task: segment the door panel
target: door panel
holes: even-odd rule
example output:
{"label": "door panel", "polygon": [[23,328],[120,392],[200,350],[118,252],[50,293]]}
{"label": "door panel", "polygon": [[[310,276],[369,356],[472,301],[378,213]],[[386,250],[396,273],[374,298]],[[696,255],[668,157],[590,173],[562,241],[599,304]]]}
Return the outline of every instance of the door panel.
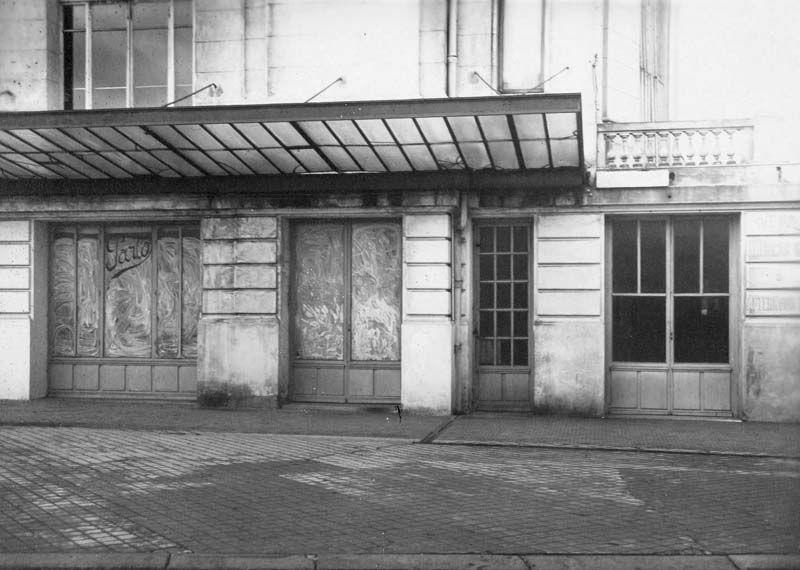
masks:
{"label": "door panel", "polygon": [[293,332],[292,338],[294,358],[290,383],[291,399],[302,401],[398,403],[400,396],[399,361],[400,357],[401,285],[401,234],[399,222],[300,222],[293,227],[294,247],[294,285],[292,290]]}
{"label": "door panel", "polygon": [[523,224],[481,224],[476,227],[478,237],[476,266],[477,270],[476,329],[476,351],[478,363],[477,392],[478,407],[484,409],[530,409],[530,306],[530,227]]}

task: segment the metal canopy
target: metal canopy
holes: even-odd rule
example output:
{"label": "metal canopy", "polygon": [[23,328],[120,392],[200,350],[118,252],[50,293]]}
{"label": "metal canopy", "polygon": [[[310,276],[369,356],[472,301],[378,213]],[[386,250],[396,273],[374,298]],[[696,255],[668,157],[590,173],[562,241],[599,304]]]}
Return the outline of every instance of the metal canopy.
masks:
{"label": "metal canopy", "polygon": [[53,179],[126,179],[144,177],[184,178],[218,176],[360,173],[386,173],[501,170],[523,171],[567,167],[582,168],[580,94],[539,94],[472,98],[439,99],[143,109],[0,113],[0,180]]}

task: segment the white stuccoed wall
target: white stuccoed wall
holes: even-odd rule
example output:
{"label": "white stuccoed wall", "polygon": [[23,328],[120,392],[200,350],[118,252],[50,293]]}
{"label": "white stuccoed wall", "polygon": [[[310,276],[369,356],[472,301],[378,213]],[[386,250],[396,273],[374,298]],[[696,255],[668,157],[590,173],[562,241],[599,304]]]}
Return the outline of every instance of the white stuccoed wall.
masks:
{"label": "white stuccoed wall", "polygon": [[401,402],[405,408],[433,413],[449,414],[452,406],[453,366],[453,340],[451,286],[451,240],[450,217],[446,214],[430,215],[406,215],[403,220],[403,320],[401,332],[402,368]]}

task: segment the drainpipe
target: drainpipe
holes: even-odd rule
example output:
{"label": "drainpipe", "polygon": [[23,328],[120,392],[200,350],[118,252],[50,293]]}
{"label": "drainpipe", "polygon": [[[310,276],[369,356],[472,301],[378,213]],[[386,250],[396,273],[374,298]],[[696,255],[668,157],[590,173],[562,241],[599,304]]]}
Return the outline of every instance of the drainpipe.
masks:
{"label": "drainpipe", "polygon": [[448,0],[447,3],[448,16],[447,21],[447,95],[450,97],[456,97],[456,81],[457,61],[458,57],[457,52],[457,30],[458,32],[457,22],[458,0]]}

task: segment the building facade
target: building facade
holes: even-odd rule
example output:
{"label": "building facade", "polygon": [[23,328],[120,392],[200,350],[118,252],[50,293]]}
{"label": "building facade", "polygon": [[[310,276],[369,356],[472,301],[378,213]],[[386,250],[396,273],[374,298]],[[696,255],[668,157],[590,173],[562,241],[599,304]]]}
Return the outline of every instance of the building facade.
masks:
{"label": "building facade", "polygon": [[601,415],[672,415],[800,422],[800,160],[778,160],[761,150],[759,125],[749,120],[675,121],[670,111],[671,39],[682,20],[665,1],[375,0],[219,0],[107,1],[4,0],[0,13],[0,217],[0,398],[77,397],[191,399],[221,391],[250,404],[296,402],[399,404],[413,411],[456,413],[479,409]]}

